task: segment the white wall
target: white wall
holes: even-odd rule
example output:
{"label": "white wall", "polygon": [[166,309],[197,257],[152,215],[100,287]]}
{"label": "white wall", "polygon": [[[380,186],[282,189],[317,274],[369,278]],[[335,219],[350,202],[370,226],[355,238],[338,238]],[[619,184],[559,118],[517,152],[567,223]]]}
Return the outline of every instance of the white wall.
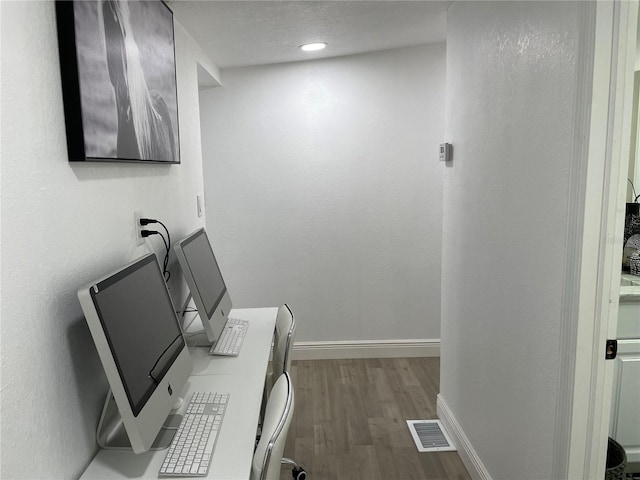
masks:
{"label": "white wall", "polygon": [[[77,478],[96,450],[94,433],[107,384],[76,296],[77,288],[152,249],[161,254],[160,242],[152,240],[144,247],[135,247],[132,211],[142,209],[146,215],[162,219],[176,238],[204,224],[196,215],[195,196],[203,191],[196,61],[202,55],[187,33],[177,25],[176,34],[180,135],[182,164],[173,166],[129,164],[69,164],[67,157],[54,8],[54,2],[1,2],[2,145],[2,312],[1,349],[2,381],[1,406],[2,425],[1,478]],[[173,293],[180,298],[182,287],[177,269],[173,268]]]}
{"label": "white wall", "polygon": [[574,279],[565,278],[571,168],[577,87],[576,58],[581,47],[580,2],[455,2],[448,12],[447,43],[447,139],[454,144],[455,159],[446,171],[444,185],[441,386],[440,404],[447,406],[492,479],[551,479],[561,358],[559,342],[565,291]]}
{"label": "white wall", "polygon": [[299,321],[297,341],[408,339],[437,339],[440,335],[440,280],[442,165],[438,161],[438,147],[444,132],[445,46],[439,44],[317,61],[223,70],[223,87],[201,93],[203,156],[208,230],[235,306],[277,305],[286,302],[292,305]]}

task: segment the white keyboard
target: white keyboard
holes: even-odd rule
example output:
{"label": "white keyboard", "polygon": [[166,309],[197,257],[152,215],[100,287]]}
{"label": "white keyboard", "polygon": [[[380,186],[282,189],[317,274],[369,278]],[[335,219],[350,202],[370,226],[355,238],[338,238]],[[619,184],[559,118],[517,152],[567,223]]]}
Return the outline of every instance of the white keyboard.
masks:
{"label": "white keyboard", "polygon": [[181,423],[172,441],[159,473],[159,477],[183,477],[206,476],[208,472],[219,430],[220,430],[229,395],[225,394],[204,392],[195,392],[190,401]]}
{"label": "white keyboard", "polygon": [[211,349],[209,353],[213,355],[235,356],[239,355],[241,347],[245,337],[248,328],[249,322],[244,320],[229,318],[221,334],[216,343]]}

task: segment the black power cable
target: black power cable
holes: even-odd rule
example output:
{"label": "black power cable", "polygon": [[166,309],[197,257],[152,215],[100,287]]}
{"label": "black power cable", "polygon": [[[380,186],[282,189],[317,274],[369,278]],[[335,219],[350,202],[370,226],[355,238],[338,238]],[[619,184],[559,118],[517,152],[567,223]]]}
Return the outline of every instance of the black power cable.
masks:
{"label": "black power cable", "polygon": [[159,235],[162,239],[165,246],[166,251],[163,262],[163,275],[167,283],[171,275],[168,269],[169,254],[171,243],[170,236],[169,232],[166,226],[161,222],[155,219],[141,218],[139,222],[141,226],[145,226],[149,224],[157,223],[161,225],[167,234],[166,240],[164,236],[161,232],[154,230],[149,230],[145,229],[141,230],[141,235],[143,238],[152,235]]}
{"label": "black power cable", "polygon": [[159,235],[162,239],[165,246],[166,251],[163,263],[163,276],[166,283],[170,277],[170,273],[167,268],[168,262],[168,257],[170,248],[163,234],[160,232],[152,230],[142,230],[140,235],[144,238],[153,235]]}
{"label": "black power cable", "polygon": [[166,232],[169,245],[171,245],[170,236],[169,232],[167,228],[161,221],[154,219],[143,218],[141,219],[140,220],[140,224],[141,226],[145,226],[149,224],[157,223],[161,225],[165,231]]}
{"label": "black power cable", "polygon": [[631,179],[628,179],[628,181],[631,185],[632,189],[632,194],[634,197],[633,203],[637,203],[640,198],[640,194],[637,194],[634,184]]}

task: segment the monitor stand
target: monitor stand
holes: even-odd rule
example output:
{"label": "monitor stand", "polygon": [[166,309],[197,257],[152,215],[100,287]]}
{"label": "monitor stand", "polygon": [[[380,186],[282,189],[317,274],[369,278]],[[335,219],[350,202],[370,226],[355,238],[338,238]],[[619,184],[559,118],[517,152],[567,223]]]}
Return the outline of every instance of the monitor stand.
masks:
{"label": "monitor stand", "polygon": [[197,314],[187,322],[184,317],[187,312],[187,309],[192,299],[191,293],[189,293],[179,313],[180,327],[186,342],[188,348],[199,347],[211,347],[212,343],[208,338],[203,326],[198,330],[194,330],[190,328],[194,322],[199,316],[198,312]]}
{"label": "monitor stand", "polygon": [[181,330],[182,330],[184,334],[187,327],[188,329],[188,325],[185,325],[184,317],[187,312],[187,309],[192,299],[192,294],[189,292],[187,296],[179,313],[179,321]]}
{"label": "monitor stand", "polygon": [[[96,435],[97,442],[100,447],[104,449],[131,450],[132,448],[121,417],[111,390],[109,390],[105,402],[99,422]],[[178,414],[169,414],[150,449],[151,450],[162,450],[168,448],[182,420],[182,416]]]}

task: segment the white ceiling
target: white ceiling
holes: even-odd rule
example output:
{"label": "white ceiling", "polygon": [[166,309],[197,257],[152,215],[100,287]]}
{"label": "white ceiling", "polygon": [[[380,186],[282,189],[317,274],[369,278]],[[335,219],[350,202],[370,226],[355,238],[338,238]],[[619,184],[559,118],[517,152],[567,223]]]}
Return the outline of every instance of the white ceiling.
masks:
{"label": "white ceiling", "polygon": [[[446,31],[446,10],[452,1],[289,1],[280,0],[245,1],[241,0],[217,1],[172,0],[167,2],[174,12],[175,18],[194,38],[213,62],[222,68],[286,62],[354,54],[445,41]],[[310,53],[299,50],[297,46],[314,41],[325,41],[329,46],[323,51]]]}

